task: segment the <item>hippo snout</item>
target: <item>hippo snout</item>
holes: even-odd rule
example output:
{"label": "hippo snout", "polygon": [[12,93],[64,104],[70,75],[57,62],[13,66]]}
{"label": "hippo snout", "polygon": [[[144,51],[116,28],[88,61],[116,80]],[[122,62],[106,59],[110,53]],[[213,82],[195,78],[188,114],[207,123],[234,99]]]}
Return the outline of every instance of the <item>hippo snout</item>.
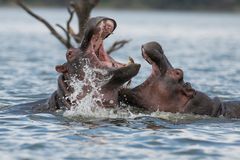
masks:
{"label": "hippo snout", "polygon": [[133,75],[134,76],[137,74],[141,66],[140,64],[132,64],[130,65],[129,66],[129,73],[130,71]]}
{"label": "hippo snout", "polygon": [[123,80],[127,81],[131,79],[133,77],[138,73],[141,66],[142,65],[138,64],[134,63],[135,64],[130,64],[124,67],[117,69],[113,72],[115,74],[113,75],[119,78],[119,79],[123,79]]}
{"label": "hippo snout", "polygon": [[124,83],[128,81],[133,77],[136,76],[139,71],[139,70],[141,66],[142,65],[138,64],[134,63],[135,64],[130,64],[124,67],[119,68],[111,71],[110,73],[112,76],[112,77],[108,84],[110,84],[120,86]]}

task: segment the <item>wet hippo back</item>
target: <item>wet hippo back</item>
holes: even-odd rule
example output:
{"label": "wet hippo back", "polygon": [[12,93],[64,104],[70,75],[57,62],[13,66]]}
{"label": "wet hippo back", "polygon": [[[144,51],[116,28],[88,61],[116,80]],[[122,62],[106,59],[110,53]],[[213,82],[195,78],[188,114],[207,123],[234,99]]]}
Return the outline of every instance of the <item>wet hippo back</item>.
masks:
{"label": "wet hippo back", "polygon": [[62,109],[60,110],[65,110],[67,109],[67,105],[63,102],[66,100],[62,97],[61,99],[57,93],[57,91],[54,91],[49,98],[47,98],[33,102],[16,105],[8,107],[1,108],[0,112],[1,111],[3,113],[20,114],[28,114],[45,113],[53,113],[57,110]]}
{"label": "wet hippo back", "polygon": [[14,114],[26,114],[43,113],[49,113],[49,110],[47,102],[48,102],[48,99],[44,99],[34,102],[22,104],[8,107],[1,108],[1,112],[5,114],[9,114],[7,113]]}
{"label": "wet hippo back", "polygon": [[221,114],[226,117],[229,118],[240,118],[240,101],[225,101],[227,102],[223,102],[222,105],[222,112]]}
{"label": "wet hippo back", "polygon": [[212,99],[204,93],[197,91],[196,95],[188,102],[184,111],[186,113],[191,113],[201,115],[207,115],[215,117],[223,116],[227,118],[240,118],[240,101],[222,101],[217,97],[216,97]]}
{"label": "wet hippo back", "polygon": [[188,103],[187,103],[183,112],[186,113],[191,113],[201,115],[218,116],[221,114],[221,103],[219,99],[218,98],[212,99],[205,94],[201,92],[197,91],[196,92],[196,93],[192,99],[190,99]]}

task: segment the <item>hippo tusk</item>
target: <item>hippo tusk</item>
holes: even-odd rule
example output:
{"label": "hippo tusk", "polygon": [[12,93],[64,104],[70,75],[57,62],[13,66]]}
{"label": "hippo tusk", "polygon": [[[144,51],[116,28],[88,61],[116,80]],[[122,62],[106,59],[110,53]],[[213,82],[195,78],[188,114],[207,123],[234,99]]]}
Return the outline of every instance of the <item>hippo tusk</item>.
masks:
{"label": "hippo tusk", "polygon": [[72,105],[71,103],[67,98],[70,94],[69,90],[67,89],[69,89],[67,85],[65,83],[64,76],[62,75],[60,75],[58,79],[58,87],[59,87],[57,91],[58,97],[59,97],[59,101],[61,101],[64,106],[69,109],[70,109]]}
{"label": "hippo tusk", "polygon": [[135,62],[133,58],[129,56],[128,63],[129,64],[134,64]]}
{"label": "hippo tusk", "polygon": [[[129,56],[128,61],[128,65],[131,64],[135,64],[135,62],[133,58]],[[131,78],[126,84],[126,86],[124,87],[129,88],[130,87],[132,80],[131,82]]]}

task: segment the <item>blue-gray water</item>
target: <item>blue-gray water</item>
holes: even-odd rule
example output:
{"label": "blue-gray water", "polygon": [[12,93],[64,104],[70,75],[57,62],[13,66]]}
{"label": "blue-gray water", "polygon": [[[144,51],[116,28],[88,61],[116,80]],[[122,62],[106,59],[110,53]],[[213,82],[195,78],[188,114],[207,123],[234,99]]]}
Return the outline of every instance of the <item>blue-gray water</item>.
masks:
{"label": "blue-gray water", "polygon": [[[188,115],[161,113],[155,113],[148,115],[131,116],[124,118],[103,117],[96,114],[92,117],[81,117],[74,119],[58,115],[44,114],[33,114],[25,115],[5,114],[0,112],[0,159],[137,159],[239,159],[240,141],[240,121],[221,118],[214,118]],[[104,11],[98,10],[92,14],[107,16],[117,19],[118,27],[113,35],[106,42],[108,47],[115,39],[132,39],[131,43],[113,55],[116,59],[127,62],[128,56],[132,56],[137,62],[142,64],[140,73],[134,78],[132,86],[139,84],[145,80],[150,73],[151,67],[141,58],[140,45],[153,40],[161,43],[169,59],[175,67],[182,68],[185,72],[185,79],[192,83],[193,87],[206,93],[212,97],[218,96],[224,99],[240,100],[240,87],[239,83],[240,75],[240,14],[218,13],[166,12],[124,11]],[[55,70],[55,65],[64,63],[66,50],[49,32],[45,27],[21,10],[14,8],[0,8],[0,108],[35,101],[49,96],[56,88],[57,74]],[[34,9],[53,24],[58,23],[64,25],[68,15],[65,9]]]}

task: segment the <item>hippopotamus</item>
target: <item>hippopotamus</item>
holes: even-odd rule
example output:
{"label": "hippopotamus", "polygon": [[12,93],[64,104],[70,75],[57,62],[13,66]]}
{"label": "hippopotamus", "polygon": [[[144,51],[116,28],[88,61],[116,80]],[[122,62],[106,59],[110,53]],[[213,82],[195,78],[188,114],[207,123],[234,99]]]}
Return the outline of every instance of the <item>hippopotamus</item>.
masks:
{"label": "hippopotamus", "polygon": [[[99,88],[93,96],[98,98],[97,102],[98,106],[107,107],[112,107],[118,105],[118,92],[124,83],[130,80],[134,76],[138,73],[140,66],[139,64],[131,64],[127,65],[116,61],[107,54],[104,49],[103,44],[103,40],[109,36],[113,32],[116,27],[116,22],[112,19],[104,17],[96,17],[90,19],[87,24],[86,30],[81,45],[79,49],[69,49],[66,55],[67,63],[57,66],[56,70],[64,75],[59,79],[59,90],[57,91],[58,95],[64,96],[68,95],[73,92],[69,84],[63,82],[69,81],[74,75],[78,80],[82,81],[86,78],[84,68],[89,67],[92,73],[97,75],[90,80],[94,82],[94,85],[97,84],[98,86],[92,86],[89,82],[85,82],[85,83],[82,89],[82,93],[80,93],[76,96],[78,101],[82,99],[91,92],[93,91],[93,87]],[[64,104],[70,104],[66,102],[66,98],[63,99]],[[89,79],[86,80],[89,81]]]}
{"label": "hippopotamus", "polygon": [[[103,40],[107,38],[114,30],[116,27],[116,23],[113,19],[105,17],[96,17],[90,19],[87,24],[82,42],[79,48],[71,48],[67,51],[66,56],[67,62],[61,65],[57,65],[55,68],[60,74],[58,78],[58,89],[51,94],[50,98],[44,99],[36,102],[15,106],[8,110],[9,112],[22,113],[37,113],[48,112],[52,113],[59,109],[64,110],[70,109],[74,105],[75,101],[83,99],[87,95],[92,91],[93,87],[97,87],[91,85],[89,81],[94,81],[94,84],[99,83],[97,90],[97,93],[93,93],[93,97],[97,97],[98,101],[94,102],[100,107],[115,107],[118,103],[118,92],[122,87],[124,83],[128,81],[137,74],[140,68],[140,64],[131,63],[129,64],[124,64],[116,61],[109,55],[105,51],[103,45]],[[70,84],[72,77],[80,81],[86,80],[86,82],[82,88],[82,92],[77,94],[74,102],[68,97],[74,92],[74,88]],[[95,79],[87,79],[85,69],[90,70],[91,74],[95,74]]]}
{"label": "hippopotamus", "polygon": [[119,99],[125,103],[135,106],[144,108],[150,111],[160,111],[176,113],[189,113],[201,115],[206,115],[216,117],[222,115],[229,118],[240,118],[240,101],[227,101],[225,102],[216,97],[211,99],[209,96],[202,92],[194,89],[189,82],[184,82],[184,73],[181,69],[173,67],[166,57],[160,44],[156,42],[150,42],[143,45],[141,49],[143,58],[150,64],[152,65],[152,71],[150,76],[141,84],[132,89],[122,89],[119,93]]}

